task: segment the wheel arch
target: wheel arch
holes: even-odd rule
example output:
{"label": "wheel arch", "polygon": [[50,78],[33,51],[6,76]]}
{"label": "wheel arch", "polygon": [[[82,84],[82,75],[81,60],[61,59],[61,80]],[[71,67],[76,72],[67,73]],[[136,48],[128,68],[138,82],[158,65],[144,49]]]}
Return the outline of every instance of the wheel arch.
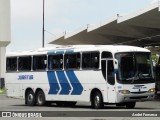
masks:
{"label": "wheel arch", "polygon": [[44,93],[45,98],[46,100],[46,96],[44,90],[41,88],[36,88],[35,93],[36,96],[38,92],[41,91]]}
{"label": "wheel arch", "polygon": [[90,101],[91,101],[94,94],[94,93],[98,91],[101,95],[102,97],[103,102],[104,100],[103,95],[100,89],[96,88],[95,88],[91,90],[90,95]]}
{"label": "wheel arch", "polygon": [[[34,90],[31,88],[30,87],[26,88],[26,90],[25,90],[25,104],[27,104],[28,106],[34,106],[35,105],[35,102],[34,103],[27,104],[27,102],[28,100],[27,100],[27,94],[29,91],[32,91],[33,92],[33,96],[34,96]],[[35,99],[35,98],[34,99]],[[35,100],[34,101],[35,101]]]}
{"label": "wheel arch", "polygon": [[32,88],[28,87],[27,89],[26,87],[25,94],[25,98],[26,96],[28,91],[30,91],[30,90],[34,92]]}

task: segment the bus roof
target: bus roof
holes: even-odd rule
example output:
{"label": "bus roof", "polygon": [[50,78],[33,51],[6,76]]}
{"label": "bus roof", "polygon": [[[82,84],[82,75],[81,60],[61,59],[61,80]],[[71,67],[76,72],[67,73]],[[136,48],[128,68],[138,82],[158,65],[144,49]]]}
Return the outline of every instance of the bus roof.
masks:
{"label": "bus roof", "polygon": [[11,52],[7,53],[6,57],[7,56],[23,56],[32,55],[47,54],[49,52],[54,51],[65,50],[63,51],[67,50],[71,50],[75,52],[91,51],[106,51],[114,53],[121,52],[129,52],[133,51],[137,52],[135,51],[146,52],[151,52],[148,49],[139,47],[132,46],[120,45],[73,45],[71,46],[61,46],[55,47],[39,48],[38,50],[32,51],[23,51]]}

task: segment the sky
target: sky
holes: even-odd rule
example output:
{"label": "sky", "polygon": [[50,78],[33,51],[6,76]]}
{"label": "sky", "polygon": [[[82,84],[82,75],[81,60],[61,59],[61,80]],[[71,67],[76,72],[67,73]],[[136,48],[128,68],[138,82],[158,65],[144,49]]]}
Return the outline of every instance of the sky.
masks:
{"label": "sky", "polygon": [[[122,16],[129,14],[145,7],[158,0],[45,0],[45,47],[52,46],[54,45],[48,45],[48,40],[55,37],[55,36],[63,33],[64,32],[68,32],[66,33],[72,32],[77,29],[87,25],[88,24],[98,24],[98,23],[106,20],[109,19],[118,14]],[[11,2],[11,43],[7,46],[7,51],[16,51],[31,50],[35,50],[42,47],[42,12],[43,0],[10,0]]]}

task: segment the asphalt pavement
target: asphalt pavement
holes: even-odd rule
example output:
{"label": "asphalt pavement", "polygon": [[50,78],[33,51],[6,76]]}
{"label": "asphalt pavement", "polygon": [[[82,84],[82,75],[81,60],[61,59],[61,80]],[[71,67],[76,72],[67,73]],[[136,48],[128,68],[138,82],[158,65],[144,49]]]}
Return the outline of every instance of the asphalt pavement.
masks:
{"label": "asphalt pavement", "polygon": [[[85,103],[81,102],[77,103],[75,107],[57,107],[54,103],[50,105],[46,106],[32,106],[34,107],[27,106],[24,104],[24,100],[23,99],[9,98],[4,95],[0,95],[0,108],[1,114],[0,116],[2,116],[2,111],[5,116],[7,114],[4,112],[12,112],[12,118],[4,117],[0,117],[2,120],[7,119],[16,120],[21,119],[23,118],[21,117],[26,117],[22,119],[31,119],[37,120],[36,119],[41,120],[46,119],[57,120],[61,119],[70,120],[82,120],[80,119],[87,120],[116,120],[118,117],[118,120],[145,120],[149,120],[152,118],[152,120],[158,120],[160,117],[151,116],[151,117],[147,116],[147,117],[140,114],[146,113],[147,115],[150,114],[155,115],[157,112],[157,115],[160,115],[160,97],[157,96],[155,100],[154,101],[138,102],[137,103],[135,109],[127,109],[124,107],[117,107],[114,105],[104,105],[106,106],[102,109],[101,110],[93,109],[90,107],[90,103]],[[129,114],[133,114],[133,116],[125,117]],[[43,117],[46,115],[50,115],[53,117]],[[36,114],[38,118],[32,118],[33,116],[36,117]],[[30,118],[26,118],[28,117],[28,114]],[[33,114],[34,112],[35,116]],[[86,117],[89,116],[91,117]],[[97,117],[92,117],[95,116]],[[110,116],[112,117],[107,117]],[[41,113],[41,117],[40,115]],[[135,117],[134,115],[135,113]]]}

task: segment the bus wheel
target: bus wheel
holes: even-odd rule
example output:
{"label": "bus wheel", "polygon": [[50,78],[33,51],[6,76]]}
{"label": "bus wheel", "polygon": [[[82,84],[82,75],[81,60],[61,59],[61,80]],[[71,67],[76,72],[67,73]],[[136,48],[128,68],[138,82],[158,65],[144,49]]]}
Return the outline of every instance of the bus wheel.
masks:
{"label": "bus wheel", "polygon": [[35,95],[33,91],[31,90],[29,90],[26,95],[25,101],[26,105],[30,106],[34,106],[35,104]]}
{"label": "bus wheel", "polygon": [[43,91],[38,91],[38,93],[36,95],[36,101],[38,106],[41,106],[45,105],[46,101],[45,100],[45,96]]}
{"label": "bus wheel", "polygon": [[133,109],[135,107],[136,103],[137,102],[127,102],[126,104],[126,108],[129,109]]}
{"label": "bus wheel", "polygon": [[97,91],[93,94],[91,101],[91,104],[93,108],[98,109],[103,108],[104,105],[101,93]]}

